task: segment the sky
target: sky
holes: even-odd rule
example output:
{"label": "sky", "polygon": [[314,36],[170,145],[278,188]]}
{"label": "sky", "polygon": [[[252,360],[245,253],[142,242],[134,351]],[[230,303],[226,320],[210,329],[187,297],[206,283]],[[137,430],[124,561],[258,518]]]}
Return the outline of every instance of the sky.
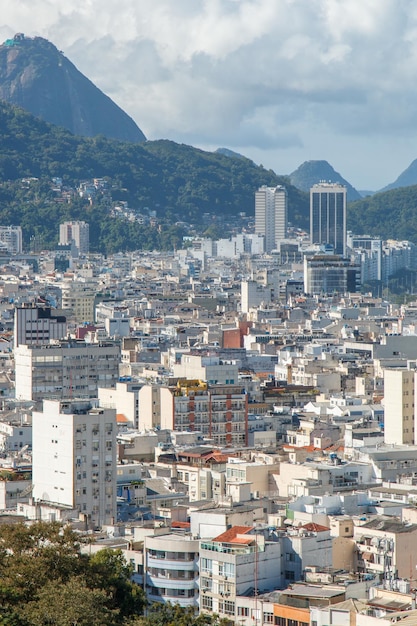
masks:
{"label": "sky", "polygon": [[393,181],[417,156],[417,3],[413,0],[119,0],[2,0],[0,35],[1,42],[18,32],[49,39],[91,80],[131,116],[149,139],[164,138],[210,150],[226,146],[281,174],[289,174],[306,160],[325,159],[357,189],[377,190]]}

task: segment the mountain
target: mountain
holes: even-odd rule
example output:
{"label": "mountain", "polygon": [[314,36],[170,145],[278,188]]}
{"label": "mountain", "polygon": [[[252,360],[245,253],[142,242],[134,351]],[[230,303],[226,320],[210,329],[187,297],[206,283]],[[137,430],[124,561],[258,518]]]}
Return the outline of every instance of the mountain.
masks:
{"label": "mountain", "polygon": [[23,108],[43,120],[65,128],[77,135],[89,137],[99,135],[118,140],[139,143],[147,139],[133,120],[117,105],[88,79],[50,42],[40,37],[28,38],[19,33],[12,39],[6,40],[0,47],[0,99]]}
{"label": "mountain", "polygon": [[398,177],[394,182],[388,185],[379,191],[383,192],[398,188],[412,186],[417,184],[417,159],[415,159]]}
{"label": "mountain", "polygon": [[231,150],[227,148],[219,148],[215,150],[215,154],[220,154],[229,157],[234,158],[244,159],[248,158],[241,154]]}
{"label": "mountain", "polygon": [[[150,141],[140,144],[118,142],[101,136],[93,138],[77,137],[62,128],[48,124],[17,107],[0,101],[0,224],[21,224],[26,239],[40,232],[49,243],[55,239],[59,222],[69,219],[86,219],[90,224],[90,232],[96,237],[92,249],[109,251],[109,246],[103,244],[104,235],[114,251],[117,242],[118,249],[139,249],[143,240],[143,229],[120,222],[117,237],[114,232],[116,221],[109,218],[110,207],[103,204],[100,211],[96,204],[86,208],[75,201],[71,204],[55,202],[50,183],[52,177],[61,177],[64,185],[73,187],[81,181],[98,177],[108,178],[112,201],[125,200],[134,211],[155,210],[158,219],[169,225],[182,220],[203,229],[207,214],[220,221],[227,219],[233,223],[239,212],[254,215],[254,192],[262,185],[274,186],[283,184],[287,186],[289,201],[289,220],[296,226],[307,227],[309,219],[309,202],[307,194],[288,184],[288,179],[255,164],[249,160],[223,156],[166,140]],[[39,183],[28,186],[35,191],[29,197],[21,178],[39,178]],[[149,239],[146,245],[158,247],[159,241]]]}
{"label": "mountain", "polygon": [[356,234],[367,234],[385,239],[409,240],[417,245],[417,185],[377,193],[348,205],[347,228]]}
{"label": "mountain", "polygon": [[308,192],[313,185],[321,181],[332,182],[338,182],[347,186],[347,198],[348,202],[361,199],[361,196],[357,190],[337,172],[333,168],[326,160],[311,160],[305,162],[289,175],[290,180],[292,184],[301,190]]}

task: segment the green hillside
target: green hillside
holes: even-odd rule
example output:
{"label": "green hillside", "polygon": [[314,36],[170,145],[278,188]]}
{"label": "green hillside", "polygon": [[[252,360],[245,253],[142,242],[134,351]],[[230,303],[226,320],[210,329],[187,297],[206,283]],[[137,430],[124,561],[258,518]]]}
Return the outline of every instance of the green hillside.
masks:
{"label": "green hillside", "polygon": [[[232,158],[163,140],[147,142],[143,144],[122,143],[101,137],[89,138],[76,137],[67,131],[43,122],[20,109],[0,102],[0,131],[1,135],[0,160],[0,220],[2,224],[20,224],[28,230],[24,234],[26,238],[40,233],[48,245],[56,239],[57,225],[63,219],[77,219],[80,215],[89,220],[93,233],[93,249],[109,251],[107,243],[111,241],[111,248],[129,249],[140,248],[143,240],[150,246],[169,246],[169,241],[150,241],[135,224],[116,229],[114,218],[109,225],[109,200],[87,208],[78,202],[69,205],[55,204],[46,184],[53,177],[61,177],[64,183],[70,186],[94,177],[108,177],[111,182],[112,199],[126,200],[131,208],[139,211],[145,208],[156,211],[158,219],[168,226],[181,220],[202,227],[204,212],[231,219],[240,212],[254,214],[254,192],[262,184],[272,185],[286,184],[289,197],[289,221],[302,228],[308,225],[308,196],[290,185],[288,179],[256,165],[248,159]],[[27,198],[19,181],[24,177],[36,177],[41,180],[31,187],[33,192]],[[121,231],[116,235],[101,235],[114,229]]]}
{"label": "green hillside", "polygon": [[388,239],[409,240],[417,244],[417,185],[408,187],[399,188],[374,195],[348,205],[347,228],[357,234],[367,234]]}

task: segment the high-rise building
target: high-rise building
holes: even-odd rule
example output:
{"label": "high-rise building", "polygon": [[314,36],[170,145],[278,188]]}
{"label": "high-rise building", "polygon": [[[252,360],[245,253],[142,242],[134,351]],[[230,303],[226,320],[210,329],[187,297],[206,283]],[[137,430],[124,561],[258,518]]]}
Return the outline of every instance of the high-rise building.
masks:
{"label": "high-rise building", "polygon": [[255,192],[255,233],[264,236],[265,242],[265,252],[270,252],[278,247],[278,241],[286,238],[287,232],[287,193],[286,188],[282,186],[272,187],[262,186]]}
{"label": "high-rise building", "polygon": [[0,249],[5,249],[6,252],[10,254],[22,254],[22,230],[20,226],[0,226]]}
{"label": "high-rise building", "polygon": [[98,387],[114,387],[119,378],[119,363],[120,347],[113,342],[89,343],[71,340],[43,346],[21,345],[14,349],[15,367],[15,388],[16,398],[20,400],[40,401],[44,399],[79,398],[98,398]]}
{"label": "high-rise building", "polygon": [[417,443],[417,434],[415,426],[415,417],[414,400],[417,375],[410,365],[409,368],[386,368],[384,371],[384,403],[385,407],[384,420],[384,441],[388,444],[403,445],[407,444],[412,445]]}
{"label": "high-rise building", "polygon": [[74,245],[78,253],[82,255],[89,253],[89,224],[82,221],[71,221],[60,224],[59,239],[59,245]]}
{"label": "high-rise building", "polygon": [[60,507],[78,511],[93,527],[114,523],[116,516],[116,413],[114,409],[93,408],[88,401],[58,401],[46,400],[43,404],[43,412],[33,412],[33,502],[39,505]]}
{"label": "high-rise building", "polygon": [[30,305],[25,305],[22,307],[16,307],[14,317],[14,349],[22,344],[31,345],[45,345],[49,344],[51,340],[59,340],[65,338],[67,331],[66,317],[60,312],[54,311],[49,307],[38,307]]}
{"label": "high-rise building", "polygon": [[310,189],[310,240],[312,244],[330,244],[333,248],[334,253],[344,256],[346,255],[346,207],[347,191],[346,187],[338,183],[333,183],[321,181]]}

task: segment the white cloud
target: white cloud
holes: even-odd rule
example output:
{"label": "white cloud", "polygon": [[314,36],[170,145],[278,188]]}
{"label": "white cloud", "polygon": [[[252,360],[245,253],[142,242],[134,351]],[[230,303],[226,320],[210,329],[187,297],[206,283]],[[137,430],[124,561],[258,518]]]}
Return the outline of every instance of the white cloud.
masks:
{"label": "white cloud", "polygon": [[[226,145],[253,155],[264,154],[263,163],[282,172],[289,172],[306,158],[325,158],[336,163],[338,153],[357,147],[357,154],[371,154],[370,145],[378,138],[379,149],[374,159],[385,159],[385,168],[391,167],[393,180],[401,170],[390,146],[402,137],[408,141],[399,159],[412,153],[410,138],[416,135],[417,8],[413,0],[220,0],[129,0],[117,3],[105,0],[3,0],[1,33],[4,38],[18,32],[46,37],[54,43],[91,79],[131,115],[150,138],[166,137],[203,146]],[[362,162],[356,157],[350,159],[349,171],[340,172],[359,186],[383,185],[389,181],[378,178],[384,168]],[[298,163],[285,165],[285,158],[298,158]],[[381,152],[380,140],[385,140],[386,150]]]}

